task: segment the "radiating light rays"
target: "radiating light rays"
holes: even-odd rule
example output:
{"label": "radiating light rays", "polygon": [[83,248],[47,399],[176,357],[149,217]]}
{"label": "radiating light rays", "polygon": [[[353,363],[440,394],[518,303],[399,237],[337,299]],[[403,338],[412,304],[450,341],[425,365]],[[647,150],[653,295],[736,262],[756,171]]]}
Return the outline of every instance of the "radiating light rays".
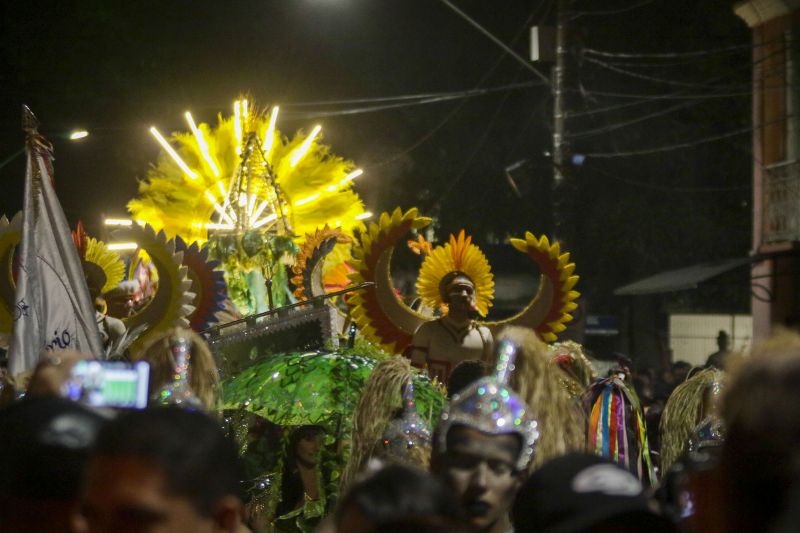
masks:
{"label": "radiating light rays", "polygon": [[107,218],[103,220],[105,226],[118,226],[129,227],[133,225],[133,221],[129,219]]}
{"label": "radiating light rays", "polygon": [[205,195],[208,200],[213,206],[215,210],[223,220],[230,224],[235,224],[235,215],[232,211],[228,210],[219,204],[216,199],[209,190],[205,191]]}
{"label": "radiating light rays", "polygon": [[194,180],[198,179],[198,174],[189,168],[188,166],[155,127],[154,125],[150,129],[151,134],[156,138],[159,143],[172,158],[185,174]]}
{"label": "radiating light rays", "polygon": [[190,112],[186,111],[184,115],[189,126],[195,137],[199,149],[203,158],[208,165],[215,177],[220,177],[220,171],[212,157],[209,150],[209,147],[205,139],[201,130],[196,125]]}
{"label": "radiating light rays", "polygon": [[239,99],[234,102],[234,126],[235,142],[236,144],[235,149],[237,155],[241,155],[242,143],[243,136],[242,127],[242,122],[241,103]]}
{"label": "radiating light rays", "polygon": [[277,214],[274,213],[264,218],[253,223],[251,226],[252,229],[256,229],[264,225],[277,219]]}
{"label": "radiating light rays", "polygon": [[334,192],[344,187],[348,183],[354,179],[364,174],[362,169],[356,169],[348,174],[341,180],[337,183],[327,187],[327,191]]}
{"label": "radiating light rays", "polygon": [[[316,152],[322,128],[317,124],[306,134],[287,143],[276,128],[280,107],[276,105],[261,111],[245,98],[240,97],[233,104],[233,115],[221,119],[218,131],[196,121],[189,110],[183,115],[193,136],[176,137],[176,142],[182,143],[181,156],[154,127],[150,128],[152,134],[178,167],[171,171],[178,177],[180,171],[194,181],[202,196],[194,201],[200,209],[196,218],[188,223],[195,230],[244,232],[253,229],[270,230],[277,221],[284,220],[290,232],[297,211],[301,209],[303,218],[317,216],[310,204],[333,202],[339,191],[349,188],[350,183],[365,172],[361,169],[355,169],[344,161],[320,181],[312,189],[307,186],[306,173],[327,151]],[[347,214],[344,208],[325,223],[349,227],[370,216],[362,207]],[[249,148],[252,140],[261,150],[245,151],[245,142]],[[274,188],[289,179],[288,195],[284,189]],[[182,156],[187,158],[196,169],[191,168]]]}
{"label": "radiating light rays", "polygon": [[279,106],[274,106],[270,114],[267,130],[265,131],[262,147],[264,157],[268,162],[273,147],[274,141],[276,122],[279,110]]}
{"label": "radiating light rays", "polygon": [[118,251],[127,250],[134,250],[138,248],[138,244],[135,242],[120,242],[116,243],[109,243],[106,247],[110,250]]}
{"label": "radiating light rays", "polygon": [[373,215],[373,213],[368,211],[354,217],[355,220],[363,220],[371,218]]}
{"label": "radiating light rays", "polygon": [[294,202],[294,206],[301,206],[312,202],[316,200],[320,197],[320,193],[316,193],[309,196]]}
{"label": "radiating light rays", "polygon": [[314,140],[321,131],[321,125],[316,125],[300,146],[291,154],[289,161],[292,168],[296,166],[309,151]]}

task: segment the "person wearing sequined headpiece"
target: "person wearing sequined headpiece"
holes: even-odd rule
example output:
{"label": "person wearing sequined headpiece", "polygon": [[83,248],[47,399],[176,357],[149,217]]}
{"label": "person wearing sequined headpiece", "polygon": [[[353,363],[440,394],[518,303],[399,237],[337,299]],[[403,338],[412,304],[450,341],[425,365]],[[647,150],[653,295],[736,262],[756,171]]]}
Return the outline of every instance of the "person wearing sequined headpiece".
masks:
{"label": "person wearing sequined headpiece", "polygon": [[471,524],[480,531],[498,533],[510,530],[509,510],[517,491],[525,479],[527,468],[533,457],[536,442],[539,436],[538,424],[529,411],[528,407],[508,385],[518,347],[512,341],[500,341],[496,354],[497,362],[494,375],[481,379],[454,396],[443,413],[437,430],[431,467],[433,473],[454,491],[467,511]]}

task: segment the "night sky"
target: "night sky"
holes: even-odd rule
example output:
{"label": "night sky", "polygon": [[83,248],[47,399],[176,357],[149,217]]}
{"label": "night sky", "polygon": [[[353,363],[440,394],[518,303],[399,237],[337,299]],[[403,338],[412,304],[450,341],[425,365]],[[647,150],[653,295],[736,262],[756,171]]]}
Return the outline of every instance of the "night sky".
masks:
{"label": "night sky", "polygon": [[[97,231],[101,213],[120,214],[160,149],[147,130],[154,123],[164,132],[186,129],[181,114],[190,109],[198,121],[216,123],[216,113],[230,114],[233,100],[245,91],[261,105],[280,104],[285,112],[278,122],[285,135],[321,122],[325,143],[366,170],[356,188],[372,212],[416,205],[439,217],[443,232],[465,227],[483,245],[526,231],[551,232],[549,197],[552,103],[550,88],[539,84],[470,98],[364,113],[314,118],[313,113],[368,107],[377,103],[320,104],[316,102],[460,91],[538,81],[537,77],[438,0],[88,1],[4,2],[0,32],[0,160],[22,147],[19,105],[30,104],[55,146],[57,191],[70,221],[84,220],[90,232]],[[569,225],[564,232],[584,280],[581,289],[601,307],[614,308],[610,290],[639,277],[702,260],[746,254],[750,240],[750,135],[739,135],[685,149],[613,157],[607,155],[693,142],[750,125],[750,31],[724,0],[586,0],[575,3],[575,117],[570,123],[576,153],[593,154],[575,171]],[[554,23],[555,0],[455,0],[455,4],[525,58],[528,54],[528,27]],[[1,169],[0,212],[12,214],[21,207],[25,164],[21,158]],[[679,54],[673,58],[646,57],[629,59],[586,53],[586,48],[614,53]],[[78,144],[59,138],[58,134],[77,127],[89,129],[91,136]],[[504,169],[519,162],[511,174],[518,192],[511,188]],[[549,65],[536,65],[549,76]]]}

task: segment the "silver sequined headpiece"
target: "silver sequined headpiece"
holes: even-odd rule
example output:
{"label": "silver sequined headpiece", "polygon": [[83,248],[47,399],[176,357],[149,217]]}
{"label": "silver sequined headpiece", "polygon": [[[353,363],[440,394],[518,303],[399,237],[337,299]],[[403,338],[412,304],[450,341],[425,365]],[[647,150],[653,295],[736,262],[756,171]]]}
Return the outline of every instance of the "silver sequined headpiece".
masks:
{"label": "silver sequined headpiece", "polygon": [[508,385],[509,378],[514,369],[514,362],[518,348],[512,341],[504,340],[499,345],[497,351],[497,363],[494,376],[482,378],[454,396],[442,415],[438,431],[438,443],[440,451],[446,451],[447,437],[450,428],[459,425],[466,426],[491,435],[512,434],[519,435],[523,444],[516,465],[517,470],[525,470],[533,457],[536,442],[539,436],[538,423],[531,415],[526,404]]}
{"label": "silver sequined headpiece", "polygon": [[381,438],[387,455],[402,462],[406,462],[411,451],[416,448],[427,448],[431,442],[431,432],[429,427],[416,411],[413,381],[409,378],[403,392],[403,412],[401,417],[393,419],[387,426]]}

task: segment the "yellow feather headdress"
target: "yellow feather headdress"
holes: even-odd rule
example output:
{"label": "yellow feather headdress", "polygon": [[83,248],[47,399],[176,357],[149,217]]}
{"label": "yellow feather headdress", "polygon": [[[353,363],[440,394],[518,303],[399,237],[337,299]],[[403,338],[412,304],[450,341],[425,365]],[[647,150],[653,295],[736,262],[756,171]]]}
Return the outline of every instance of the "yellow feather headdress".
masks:
{"label": "yellow feather headdress", "polygon": [[485,256],[477,246],[472,244],[472,240],[462,229],[457,236],[451,235],[448,243],[433,249],[427,256],[422,265],[416,286],[418,293],[424,304],[432,308],[441,308],[445,306],[440,290],[440,284],[443,278],[452,272],[460,272],[468,276],[475,286],[476,306],[480,316],[486,316],[494,295],[494,282],[489,263]]}
{"label": "yellow feather headdress", "polygon": [[103,242],[90,237],[87,241],[85,261],[91,263],[98,265],[103,271],[105,275],[105,283],[101,290],[103,294],[117,287],[124,278],[124,274],[125,266],[119,254],[112,250]]}

